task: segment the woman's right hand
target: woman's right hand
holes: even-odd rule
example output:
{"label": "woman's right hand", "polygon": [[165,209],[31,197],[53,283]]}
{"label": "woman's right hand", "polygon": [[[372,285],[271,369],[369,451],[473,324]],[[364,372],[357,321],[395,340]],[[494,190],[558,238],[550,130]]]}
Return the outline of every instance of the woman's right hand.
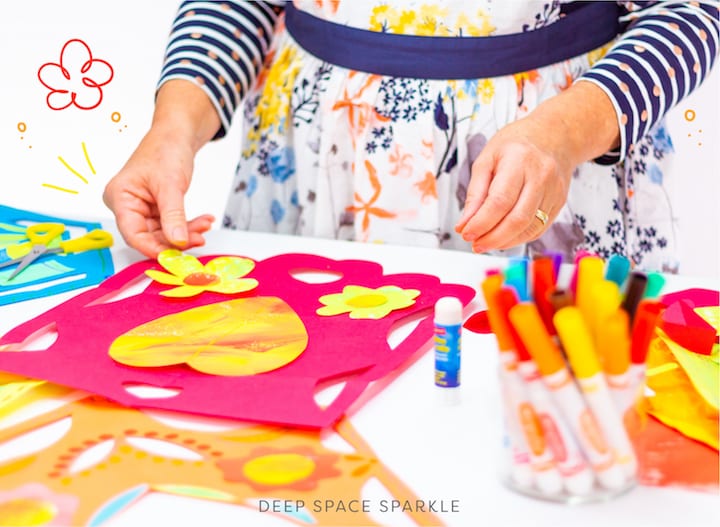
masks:
{"label": "woman's right hand", "polygon": [[124,166],[105,188],[103,200],[113,213],[119,230],[126,243],[148,257],[154,258],[163,250],[170,248],[187,249],[205,244],[203,234],[209,230],[214,220],[213,216],[205,214],[188,221],[185,214],[184,199],[192,178],[194,156],[201,147],[214,136],[220,125],[220,119],[206,94],[195,83],[178,79],[165,82],[158,91],[152,126]]}
{"label": "woman's right hand", "polygon": [[126,243],[147,257],[155,258],[160,251],[173,247],[185,249],[205,244],[203,234],[211,228],[214,218],[210,215],[201,215],[189,221],[185,217],[184,197],[189,187],[192,175],[194,153],[185,142],[173,136],[172,131],[165,131],[154,128],[149,131],[125,165],[107,185],[102,199],[114,214],[118,228]]}

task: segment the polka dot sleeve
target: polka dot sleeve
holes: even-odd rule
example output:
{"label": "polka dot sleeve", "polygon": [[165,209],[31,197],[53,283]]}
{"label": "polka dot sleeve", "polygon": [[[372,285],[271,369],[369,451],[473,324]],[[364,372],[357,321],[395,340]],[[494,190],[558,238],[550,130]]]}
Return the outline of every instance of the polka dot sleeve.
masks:
{"label": "polka dot sleeve", "polygon": [[158,87],[172,79],[184,79],[192,81],[202,88],[211,100],[217,111],[221,121],[221,127],[214,139],[224,136],[229,128],[235,110],[252,84],[263,61],[273,36],[276,21],[284,1],[185,1],[181,3],[171,31]]}
{"label": "polka dot sleeve", "polygon": [[717,57],[720,38],[720,26],[717,1],[683,2],[676,1],[654,2],[621,2],[630,13],[622,19],[629,23],[627,29],[605,56],[578,80],[594,82],[612,99],[620,126],[621,140],[620,148],[595,160],[601,164],[613,164],[625,158],[635,143],[663,117],[666,112],[694,90],[708,74]]}

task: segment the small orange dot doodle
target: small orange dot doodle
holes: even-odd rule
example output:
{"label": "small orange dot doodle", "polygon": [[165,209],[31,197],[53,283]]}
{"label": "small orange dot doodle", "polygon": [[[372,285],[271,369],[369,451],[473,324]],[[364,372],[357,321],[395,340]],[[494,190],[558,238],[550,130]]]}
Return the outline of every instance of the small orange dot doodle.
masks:
{"label": "small orange dot doodle", "polygon": [[111,120],[116,123],[118,123],[121,119],[121,114],[118,112],[116,111],[111,114]]}
{"label": "small orange dot doodle", "polygon": [[691,109],[687,109],[684,114],[685,119],[690,122],[694,120],[696,116],[696,115],[695,111]]}

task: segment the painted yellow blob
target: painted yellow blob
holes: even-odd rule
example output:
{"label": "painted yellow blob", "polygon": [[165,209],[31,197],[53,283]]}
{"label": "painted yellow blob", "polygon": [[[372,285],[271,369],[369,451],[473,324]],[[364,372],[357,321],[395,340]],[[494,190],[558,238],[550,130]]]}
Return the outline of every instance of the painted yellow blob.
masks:
{"label": "painted yellow blob", "polygon": [[366,294],[364,295],[360,295],[350,299],[346,302],[348,306],[357,307],[375,307],[380,306],[387,303],[388,299],[385,295],[375,294]]}
{"label": "painted yellow blob", "polygon": [[271,486],[282,486],[291,484],[305,479],[311,475],[315,469],[315,462],[307,456],[293,453],[283,453],[263,456],[253,459],[244,464],[243,469],[244,476],[250,480],[259,484]]}
{"label": "painted yellow blob", "polygon": [[21,526],[33,527],[47,525],[54,519],[58,511],[55,505],[51,502],[39,499],[23,498],[12,500],[0,504],[0,526]]}

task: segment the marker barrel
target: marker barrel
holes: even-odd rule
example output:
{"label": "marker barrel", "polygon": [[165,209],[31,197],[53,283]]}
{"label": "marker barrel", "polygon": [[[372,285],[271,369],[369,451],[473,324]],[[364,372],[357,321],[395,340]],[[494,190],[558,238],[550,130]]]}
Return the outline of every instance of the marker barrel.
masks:
{"label": "marker barrel", "polygon": [[523,361],[518,366],[518,370],[527,387],[529,398],[536,410],[543,428],[547,442],[563,480],[565,491],[571,494],[584,495],[588,494],[593,490],[595,476],[580,449],[576,440],[554,402],[533,361]]}
{"label": "marker barrel", "polygon": [[503,387],[504,396],[507,398],[506,413],[505,417],[508,423],[508,431],[511,435],[511,440],[520,445],[522,450],[528,453],[536,490],[543,496],[555,496],[561,494],[563,490],[563,481],[554,461],[553,454],[548,445],[540,421],[534,408],[527,395],[526,387],[517,370],[517,362],[514,352],[500,352],[500,382]]}

